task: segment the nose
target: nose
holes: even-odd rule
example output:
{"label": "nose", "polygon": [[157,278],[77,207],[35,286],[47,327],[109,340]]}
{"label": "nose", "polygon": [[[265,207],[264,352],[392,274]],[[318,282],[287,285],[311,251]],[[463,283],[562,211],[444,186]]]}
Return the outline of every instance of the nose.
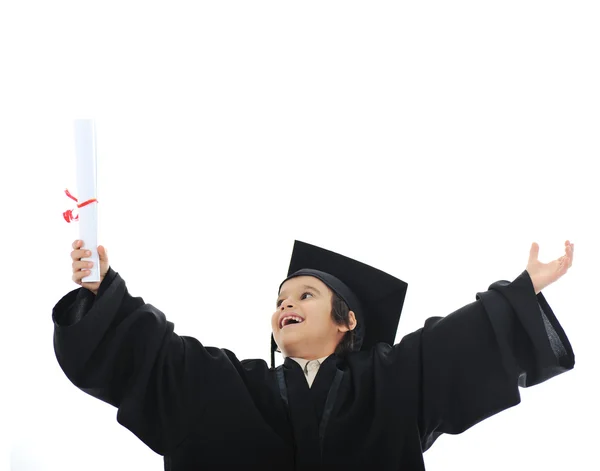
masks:
{"label": "nose", "polygon": [[283,300],[280,306],[281,311],[282,310],[286,310],[284,309],[289,308],[293,307],[293,303],[289,300]]}

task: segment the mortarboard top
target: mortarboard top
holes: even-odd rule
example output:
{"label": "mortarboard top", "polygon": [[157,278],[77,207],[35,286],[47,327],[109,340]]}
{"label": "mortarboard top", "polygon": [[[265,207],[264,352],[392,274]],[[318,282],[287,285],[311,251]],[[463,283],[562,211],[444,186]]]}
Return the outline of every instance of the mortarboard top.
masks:
{"label": "mortarboard top", "polygon": [[297,240],[295,241],[287,279],[301,275],[315,276],[320,279],[342,298],[356,314],[358,322],[357,329],[362,330],[362,335],[357,332],[362,340],[359,350],[368,350],[381,341],[393,346],[407,289],[407,283],[373,267],[336,253]]}

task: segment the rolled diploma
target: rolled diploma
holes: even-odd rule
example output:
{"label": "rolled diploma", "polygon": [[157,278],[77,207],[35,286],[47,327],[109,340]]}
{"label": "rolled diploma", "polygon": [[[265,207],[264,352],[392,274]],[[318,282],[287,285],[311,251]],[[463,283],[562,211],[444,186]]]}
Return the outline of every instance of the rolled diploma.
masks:
{"label": "rolled diploma", "polygon": [[[96,155],[95,128],[93,120],[75,120],[75,146],[76,160],[77,194],[79,204],[93,198],[97,198]],[[83,242],[83,247],[92,253],[91,257],[83,258],[84,261],[90,261],[94,263],[89,276],[83,278],[82,282],[100,282],[100,276],[99,257],[97,252],[98,216],[97,201],[78,209],[79,217],[79,237]]]}

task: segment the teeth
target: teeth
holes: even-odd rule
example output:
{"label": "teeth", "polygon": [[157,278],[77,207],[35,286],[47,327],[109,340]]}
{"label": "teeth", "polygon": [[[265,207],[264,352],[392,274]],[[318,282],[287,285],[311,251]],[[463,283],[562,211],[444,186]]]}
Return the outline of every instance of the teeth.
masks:
{"label": "teeth", "polygon": [[303,322],[303,319],[297,316],[287,316],[282,319],[281,326],[282,327],[283,327],[290,324],[289,323],[288,319],[291,320],[295,320],[299,323]]}

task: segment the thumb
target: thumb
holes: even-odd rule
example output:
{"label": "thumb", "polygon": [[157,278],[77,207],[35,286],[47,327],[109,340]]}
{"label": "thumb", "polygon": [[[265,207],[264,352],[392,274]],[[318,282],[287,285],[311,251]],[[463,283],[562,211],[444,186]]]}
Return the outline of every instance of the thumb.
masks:
{"label": "thumb", "polygon": [[100,261],[106,262],[108,259],[107,252],[103,245],[99,245],[98,248],[98,253]]}
{"label": "thumb", "polygon": [[533,242],[531,246],[529,258],[529,262],[537,261],[539,253],[539,245],[535,242]]}

